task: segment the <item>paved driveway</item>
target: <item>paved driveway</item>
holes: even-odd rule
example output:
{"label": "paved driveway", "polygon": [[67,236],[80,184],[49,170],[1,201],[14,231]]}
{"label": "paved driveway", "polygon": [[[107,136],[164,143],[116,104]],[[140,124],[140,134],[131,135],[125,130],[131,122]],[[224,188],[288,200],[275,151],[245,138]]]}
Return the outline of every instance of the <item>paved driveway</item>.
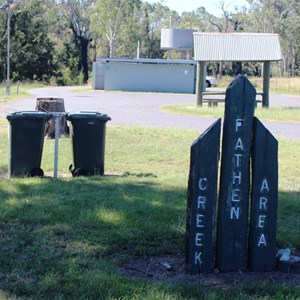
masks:
{"label": "paved driveway", "polygon": [[[155,93],[125,92],[92,91],[72,92],[74,87],[54,87],[50,88],[41,88],[31,90],[33,97],[28,99],[19,100],[13,103],[7,103],[1,112],[4,116],[8,111],[25,110],[34,110],[37,97],[59,97],[64,98],[65,106],[66,111],[77,111],[82,110],[97,111],[108,114],[113,119],[109,124],[122,125],[138,125],[147,127],[158,128],[164,127],[173,128],[192,129],[201,132],[205,130],[212,124],[215,119],[165,113],[160,111],[160,106],[169,103],[178,103],[195,104],[195,95],[187,94]],[[261,120],[274,136],[300,140],[300,124],[294,124],[279,122],[264,122]],[[270,105],[278,105],[299,108],[299,123],[300,121],[300,96],[286,96],[270,95]]]}

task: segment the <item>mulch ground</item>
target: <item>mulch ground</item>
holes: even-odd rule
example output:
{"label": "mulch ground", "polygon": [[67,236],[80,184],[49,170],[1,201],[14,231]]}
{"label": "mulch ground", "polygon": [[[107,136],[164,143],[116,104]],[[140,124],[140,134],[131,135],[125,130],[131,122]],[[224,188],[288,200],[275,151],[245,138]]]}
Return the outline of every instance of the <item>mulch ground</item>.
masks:
{"label": "mulch ground", "polygon": [[215,269],[213,273],[205,275],[190,275],[185,273],[185,260],[183,255],[179,255],[175,256],[147,257],[130,261],[120,266],[119,270],[122,275],[129,277],[140,278],[153,280],[175,282],[181,281],[182,282],[200,282],[201,285],[206,286],[224,288],[239,284],[253,284],[265,282],[280,284],[289,284],[299,286],[300,284],[300,274],[292,274],[276,271],[265,273],[260,273],[247,271],[243,272],[222,273]]}

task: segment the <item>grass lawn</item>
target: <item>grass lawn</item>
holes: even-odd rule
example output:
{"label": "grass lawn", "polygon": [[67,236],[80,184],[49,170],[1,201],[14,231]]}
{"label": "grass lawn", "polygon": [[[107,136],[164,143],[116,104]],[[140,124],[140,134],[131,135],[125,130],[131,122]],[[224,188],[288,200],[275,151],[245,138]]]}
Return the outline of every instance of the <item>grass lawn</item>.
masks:
{"label": "grass lawn", "polygon": [[85,85],[78,87],[78,86],[71,90],[73,92],[89,92],[93,91],[92,86],[88,84],[86,85]]}
{"label": "grass lawn", "polygon": [[[289,77],[271,77],[270,80],[270,93],[278,94],[282,94],[299,95],[300,93],[300,78],[298,77],[293,78]],[[263,77],[251,77],[249,76],[248,78],[256,89],[258,90],[256,91],[262,91],[263,89]],[[217,82],[217,86],[225,88],[229,85],[233,78],[229,76],[223,76],[223,78]]]}
{"label": "grass lawn", "polygon": [[[48,178],[19,178],[7,179],[4,175],[0,182],[0,299],[219,299],[299,299],[300,291],[299,285],[294,285],[289,282],[273,282],[264,279],[253,282],[240,282],[238,273],[228,275],[233,279],[231,284],[223,284],[220,275],[214,275],[210,284],[201,277],[193,280],[155,280],[143,275],[138,278],[124,275],[120,270],[120,266],[133,260],[152,257],[183,256],[186,215],[186,194],[189,165],[190,144],[198,137],[198,133],[193,131],[152,129],[111,126],[108,122],[106,143],[105,176],[71,178],[67,168],[72,162],[71,146],[69,138],[61,138],[59,148],[59,179],[50,178],[53,172],[53,161],[54,141],[45,139],[42,166]],[[279,163],[280,167],[279,182],[279,210],[277,246],[300,248],[300,184],[299,141],[279,140]],[[7,173],[7,120],[0,120],[0,168],[3,175]]]}
{"label": "grass lawn", "polygon": [[28,89],[43,87],[44,85],[41,83],[31,83],[29,84],[25,83],[21,83],[11,82],[10,89],[10,95],[6,95],[6,85],[1,83],[0,88],[0,103],[5,102],[13,101],[19,99],[29,97],[31,97],[31,94],[27,93]]}
{"label": "grass lawn", "polygon": [[[216,107],[210,107],[206,106],[198,107],[191,103],[192,104],[171,104],[162,106],[160,110],[171,113],[191,115],[196,116],[202,117],[223,118],[224,116],[224,104],[220,104]],[[255,110],[255,115],[262,120],[267,121],[287,122],[292,123],[300,123],[300,108],[271,107],[267,109],[258,106]]]}

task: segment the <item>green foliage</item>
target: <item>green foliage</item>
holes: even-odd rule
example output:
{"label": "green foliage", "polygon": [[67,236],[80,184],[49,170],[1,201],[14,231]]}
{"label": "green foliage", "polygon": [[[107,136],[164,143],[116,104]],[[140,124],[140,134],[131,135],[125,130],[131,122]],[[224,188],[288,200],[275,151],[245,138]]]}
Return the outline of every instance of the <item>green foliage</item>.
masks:
{"label": "green foliage", "polygon": [[141,2],[138,0],[115,0],[111,1],[105,0],[99,0],[96,5],[94,14],[92,18],[92,23],[91,25],[94,32],[98,37],[100,43],[109,49],[109,57],[113,57],[117,56],[122,57],[134,57],[136,52],[138,37],[137,39],[138,25],[138,10]]}
{"label": "green foliage", "polygon": [[[300,33],[299,6],[298,0],[257,0],[249,1],[249,8],[243,7],[237,8],[233,11],[228,11],[227,1],[220,1],[219,7],[222,11],[222,15],[217,17],[208,13],[203,6],[194,11],[184,12],[180,15],[160,2],[153,3],[137,0],[83,0],[64,0],[60,1],[52,0],[26,0],[18,3],[12,10],[11,27],[11,79],[16,80],[35,80],[51,82],[61,85],[72,83],[76,84],[81,76],[83,82],[88,82],[88,76],[96,57],[120,57],[133,58],[137,57],[137,49],[139,44],[139,58],[165,58],[184,59],[188,56],[183,52],[165,51],[160,48],[160,39],[161,29],[171,27],[193,29],[206,32],[247,32],[278,33],[280,38],[283,60],[277,63],[272,63],[272,76],[299,76]],[[1,10],[0,27],[0,81],[6,80],[7,26],[7,14]],[[238,68],[237,62],[229,63],[212,62],[208,64],[208,72],[215,76],[230,75],[235,75]],[[262,67],[260,63],[244,62],[242,72],[251,76],[260,76],[262,72]],[[67,73],[71,78],[63,78]]]}
{"label": "green foliage", "polygon": [[71,1],[67,1],[67,3],[70,8],[71,12],[70,21],[70,27],[73,33],[76,47],[77,47],[79,60],[79,71],[81,71],[83,76],[83,82],[87,84],[88,78],[88,50],[89,44],[92,39],[93,33],[89,31],[90,17],[90,8],[94,5],[94,1],[89,1],[78,1],[77,2]]}
{"label": "green foliage", "polygon": [[84,81],[84,77],[82,73],[78,75],[77,76],[78,72],[74,73],[69,67],[62,67],[59,72],[59,76],[53,77],[52,79],[52,83],[60,86],[64,86],[81,85],[85,83]]}
{"label": "green foliage", "polygon": [[54,47],[48,36],[47,25],[43,17],[45,7],[43,1],[39,0],[40,1],[27,1],[20,4],[20,11],[13,13],[11,21],[11,51],[12,55],[11,60],[11,68],[13,71],[13,80],[26,80],[24,79],[46,81],[54,74],[55,67],[53,60]]}
{"label": "green foliage", "polygon": [[281,41],[283,59],[278,73],[282,76],[293,76],[299,75],[299,62],[298,58],[300,49],[298,41],[300,37],[299,32],[300,26],[299,20],[300,16],[299,11],[299,4],[298,0],[272,0],[252,1],[251,4],[248,16],[246,19],[249,29],[247,31],[278,33]]}
{"label": "green foliage", "polygon": [[168,18],[172,19],[176,19],[178,15],[177,16],[166,7],[161,4],[157,3],[152,5],[146,2],[141,5],[140,29],[139,34],[139,39],[141,43],[141,47],[140,56],[144,58],[162,58],[165,51],[160,49],[160,38],[161,30],[165,25],[165,23]]}

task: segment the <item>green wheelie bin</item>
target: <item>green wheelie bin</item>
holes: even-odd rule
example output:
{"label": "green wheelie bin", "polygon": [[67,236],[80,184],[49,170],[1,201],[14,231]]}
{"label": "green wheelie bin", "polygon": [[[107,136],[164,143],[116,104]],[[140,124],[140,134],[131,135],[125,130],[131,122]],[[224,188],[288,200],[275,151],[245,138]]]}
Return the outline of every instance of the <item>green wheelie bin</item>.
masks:
{"label": "green wheelie bin", "polygon": [[105,147],[106,125],[107,121],[112,120],[108,115],[97,112],[78,111],[80,112],[71,112],[66,114],[66,118],[70,123],[70,135],[72,140],[73,158],[73,165],[70,165],[69,169],[74,178],[76,176],[100,175],[104,175],[104,165]]}
{"label": "green wheelie bin", "polygon": [[37,176],[42,177],[44,174],[43,170],[40,168],[43,148],[45,124],[47,120],[49,120],[51,116],[44,112],[34,111],[18,111],[7,115],[6,117],[9,122],[9,154],[8,175],[9,177],[18,176]]}

